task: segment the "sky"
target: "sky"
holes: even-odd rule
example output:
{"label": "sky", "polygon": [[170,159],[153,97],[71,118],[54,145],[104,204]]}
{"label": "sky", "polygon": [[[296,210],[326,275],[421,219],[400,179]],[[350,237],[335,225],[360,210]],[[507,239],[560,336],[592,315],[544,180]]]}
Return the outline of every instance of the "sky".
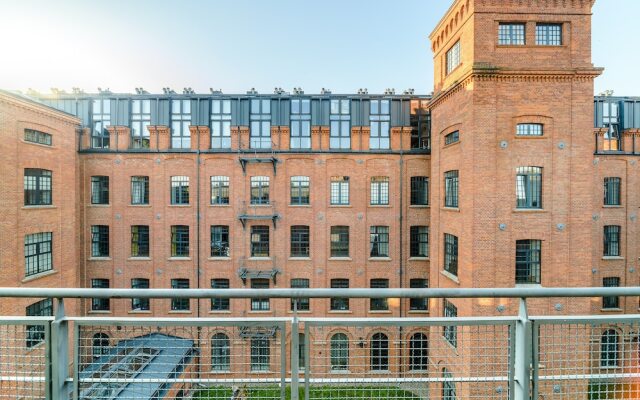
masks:
{"label": "sky", "polygon": [[[278,86],[289,92],[299,86],[307,93],[318,93],[324,87],[336,93],[350,93],[366,87],[370,93],[381,93],[387,88],[395,88],[398,93],[412,87],[419,94],[431,93],[433,83],[433,67],[428,36],[451,4],[451,0],[262,0],[182,0],[104,0],[0,0],[0,88],[26,91],[29,87],[46,93],[53,87],[70,91],[73,86],[95,93],[98,87],[116,92],[134,92],[138,86],[152,92],[162,92],[162,88],[169,87],[179,92],[187,86],[200,93],[207,93],[210,88],[221,89],[226,93],[243,93],[252,88],[262,93],[270,93]],[[635,66],[640,63],[640,24],[636,23],[640,12],[640,0],[596,0],[593,22],[593,64],[606,68],[605,73],[596,80],[595,93],[613,89],[616,95],[640,95],[640,80],[633,79]]]}

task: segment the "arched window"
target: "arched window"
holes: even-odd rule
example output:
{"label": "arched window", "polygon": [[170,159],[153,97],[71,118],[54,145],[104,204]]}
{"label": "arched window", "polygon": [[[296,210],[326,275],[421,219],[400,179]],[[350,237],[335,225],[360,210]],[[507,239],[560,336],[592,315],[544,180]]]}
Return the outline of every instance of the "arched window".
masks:
{"label": "arched window", "polygon": [[442,400],[456,400],[456,394],[455,383],[452,379],[452,375],[448,372],[446,368],[443,369],[443,377]]}
{"label": "arched window", "polygon": [[331,337],[330,344],[330,358],[331,370],[336,371],[343,371],[348,370],[349,365],[348,361],[349,357],[349,344],[347,335],[343,333],[336,333]]}
{"label": "arched window", "polygon": [[371,370],[388,370],[389,365],[389,361],[388,338],[385,334],[381,333],[377,333],[372,336],[370,350],[370,356]]}
{"label": "arched window", "polygon": [[212,336],[211,343],[211,367],[213,371],[230,371],[230,343],[229,339],[227,335],[223,333],[218,333]]}
{"label": "arched window", "polygon": [[92,355],[96,358],[109,353],[109,335],[102,333],[97,333],[93,335],[92,348]]}
{"label": "arched window", "polygon": [[601,337],[601,346],[600,367],[617,367],[618,365],[619,337],[617,332],[613,329],[609,329],[604,332]]}
{"label": "arched window", "polygon": [[428,366],[428,340],[426,335],[422,333],[416,333],[411,337],[410,342],[410,369],[416,371],[427,370]]}

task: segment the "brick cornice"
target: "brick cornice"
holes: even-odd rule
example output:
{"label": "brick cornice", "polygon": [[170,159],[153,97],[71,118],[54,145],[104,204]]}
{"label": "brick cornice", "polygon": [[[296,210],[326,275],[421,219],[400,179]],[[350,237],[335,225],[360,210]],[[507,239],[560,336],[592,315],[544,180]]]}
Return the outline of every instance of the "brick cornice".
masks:
{"label": "brick cornice", "polygon": [[165,134],[169,134],[170,132],[170,128],[167,126],[161,125],[157,125],[159,126],[148,126],[148,129],[150,133]]}
{"label": "brick cornice", "polygon": [[584,82],[592,80],[602,74],[603,68],[576,69],[570,70],[511,70],[487,67],[475,67],[471,69],[450,87],[445,90],[435,94],[429,104],[430,108],[436,107],[442,102],[467,87],[474,82],[485,82],[489,81],[500,82],[516,82],[549,83],[567,81],[573,81]]}

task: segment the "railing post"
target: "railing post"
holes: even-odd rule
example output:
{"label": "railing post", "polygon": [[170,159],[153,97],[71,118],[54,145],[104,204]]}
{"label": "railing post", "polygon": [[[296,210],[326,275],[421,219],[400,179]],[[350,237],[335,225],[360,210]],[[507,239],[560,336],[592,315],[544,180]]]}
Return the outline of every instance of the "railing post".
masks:
{"label": "railing post", "polygon": [[294,308],[293,313],[293,318],[291,326],[291,400],[299,400],[299,329],[299,324],[297,312],[297,307],[298,299],[293,299]]}
{"label": "railing post", "polygon": [[68,363],[69,351],[68,344],[69,340],[68,329],[68,323],[65,319],[64,300],[58,297],[54,321],[52,322],[51,337],[51,366],[52,388],[52,398],[56,400],[68,398],[67,378],[68,378]]}
{"label": "railing post", "polygon": [[516,324],[515,345],[515,354],[511,355],[514,359],[515,365],[515,381],[514,400],[530,400],[531,373],[530,373],[532,358],[532,325],[529,319],[527,310],[526,299],[521,297],[519,305],[519,311],[518,320]]}

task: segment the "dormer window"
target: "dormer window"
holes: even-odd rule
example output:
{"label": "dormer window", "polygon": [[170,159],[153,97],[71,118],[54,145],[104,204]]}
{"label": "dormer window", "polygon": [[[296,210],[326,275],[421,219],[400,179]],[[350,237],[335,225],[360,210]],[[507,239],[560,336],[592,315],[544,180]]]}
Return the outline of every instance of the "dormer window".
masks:
{"label": "dormer window", "polygon": [[525,45],[525,24],[521,23],[499,23],[498,40],[498,45]]}
{"label": "dormer window", "polygon": [[456,67],[460,65],[461,61],[460,41],[458,41],[446,52],[446,72],[448,76]]}

